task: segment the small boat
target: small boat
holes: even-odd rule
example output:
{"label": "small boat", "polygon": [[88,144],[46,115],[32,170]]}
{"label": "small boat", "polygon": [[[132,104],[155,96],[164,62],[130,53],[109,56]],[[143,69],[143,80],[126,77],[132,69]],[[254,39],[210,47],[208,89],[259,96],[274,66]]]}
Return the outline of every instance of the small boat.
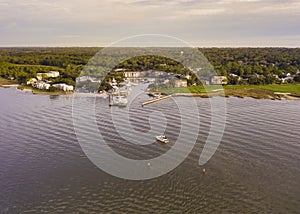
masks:
{"label": "small boat", "polygon": [[169,143],[169,139],[165,136],[163,135],[159,135],[161,136],[156,136],[156,139],[161,142],[166,144]]}
{"label": "small boat", "polygon": [[160,98],[161,96],[161,95],[149,92],[146,92],[146,93],[149,97],[156,98]]}
{"label": "small boat", "polygon": [[114,98],[113,96],[113,101],[114,105],[123,106],[127,106],[128,101],[126,97],[124,96],[115,96]]}

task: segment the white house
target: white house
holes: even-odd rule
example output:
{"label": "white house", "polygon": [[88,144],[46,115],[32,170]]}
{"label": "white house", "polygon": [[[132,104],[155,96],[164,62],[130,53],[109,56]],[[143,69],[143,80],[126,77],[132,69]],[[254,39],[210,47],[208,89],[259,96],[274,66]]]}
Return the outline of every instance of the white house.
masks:
{"label": "white house", "polygon": [[141,72],[136,72],[130,71],[132,72],[124,72],[125,79],[126,78],[139,78],[141,74]]}
{"label": "white house", "polygon": [[37,82],[37,79],[35,78],[31,78],[31,79],[27,81],[27,85],[31,85],[36,82]]}
{"label": "white house", "polygon": [[87,81],[100,83],[102,81],[100,79],[89,77],[91,76],[83,76],[76,78],[76,82],[86,82]]}
{"label": "white house", "polygon": [[289,76],[281,79],[282,83],[289,83],[293,81],[293,77]]}
{"label": "white house", "polygon": [[60,90],[65,91],[74,91],[74,86],[65,84],[66,83],[62,83],[58,84],[53,84],[53,88],[54,87]]}
{"label": "white house", "polygon": [[57,71],[51,71],[48,73],[48,77],[50,77],[55,78],[60,76],[60,73]]}
{"label": "white house", "polygon": [[48,90],[49,89],[51,85],[40,80],[38,81],[37,81],[33,83],[32,82],[32,86],[41,90]]}
{"label": "white house", "polygon": [[225,76],[213,76],[211,80],[211,83],[214,85],[225,85],[229,82],[227,82],[227,77]]}
{"label": "white house", "polygon": [[51,71],[47,73],[37,73],[37,78],[38,80],[42,80],[44,78],[55,78],[60,76],[60,73],[57,71]]}
{"label": "white house", "polygon": [[183,87],[187,87],[187,79],[176,79],[175,82],[175,86],[176,88]]}

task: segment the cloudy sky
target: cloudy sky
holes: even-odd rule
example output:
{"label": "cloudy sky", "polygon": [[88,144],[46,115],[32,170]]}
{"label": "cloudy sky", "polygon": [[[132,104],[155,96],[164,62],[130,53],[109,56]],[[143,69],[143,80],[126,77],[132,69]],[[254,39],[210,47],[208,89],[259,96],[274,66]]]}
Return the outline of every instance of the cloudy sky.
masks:
{"label": "cloudy sky", "polygon": [[0,0],[0,46],[103,46],[120,39],[134,35],[143,34],[164,34],[180,38],[196,46],[275,46],[300,47],[300,0],[172,0],[168,1],[154,0]]}

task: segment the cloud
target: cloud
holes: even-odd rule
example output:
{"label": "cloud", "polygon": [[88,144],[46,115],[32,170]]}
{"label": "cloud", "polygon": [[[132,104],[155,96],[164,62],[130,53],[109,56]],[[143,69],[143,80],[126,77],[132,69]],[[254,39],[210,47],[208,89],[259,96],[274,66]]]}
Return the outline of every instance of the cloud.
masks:
{"label": "cloud", "polygon": [[62,43],[67,40],[79,42],[92,41],[111,42],[130,35],[148,33],[162,33],[181,37],[192,41],[204,39],[227,40],[237,41],[238,39],[248,41],[252,38],[263,41],[266,35],[273,38],[299,38],[300,24],[296,21],[300,19],[300,2],[296,0],[214,0],[175,0],[169,1],[151,0],[54,0],[0,0],[0,28],[1,32],[0,45],[11,44],[18,42],[25,42],[32,45],[37,42]]}

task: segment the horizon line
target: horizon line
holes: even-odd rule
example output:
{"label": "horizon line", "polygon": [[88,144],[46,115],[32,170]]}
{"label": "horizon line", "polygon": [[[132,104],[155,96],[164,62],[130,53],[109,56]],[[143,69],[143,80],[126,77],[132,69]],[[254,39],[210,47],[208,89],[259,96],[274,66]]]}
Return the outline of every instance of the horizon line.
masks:
{"label": "horizon line", "polygon": [[[23,45],[17,46],[11,45],[13,46],[0,46],[1,49],[6,48],[110,48],[108,47],[113,48],[190,48],[192,47],[184,46],[57,46],[53,45],[49,46],[39,45]],[[231,46],[227,45],[225,46],[193,46],[193,48],[288,48],[293,49],[300,48],[300,46],[252,46],[254,45],[247,46],[241,45],[243,46]]]}

